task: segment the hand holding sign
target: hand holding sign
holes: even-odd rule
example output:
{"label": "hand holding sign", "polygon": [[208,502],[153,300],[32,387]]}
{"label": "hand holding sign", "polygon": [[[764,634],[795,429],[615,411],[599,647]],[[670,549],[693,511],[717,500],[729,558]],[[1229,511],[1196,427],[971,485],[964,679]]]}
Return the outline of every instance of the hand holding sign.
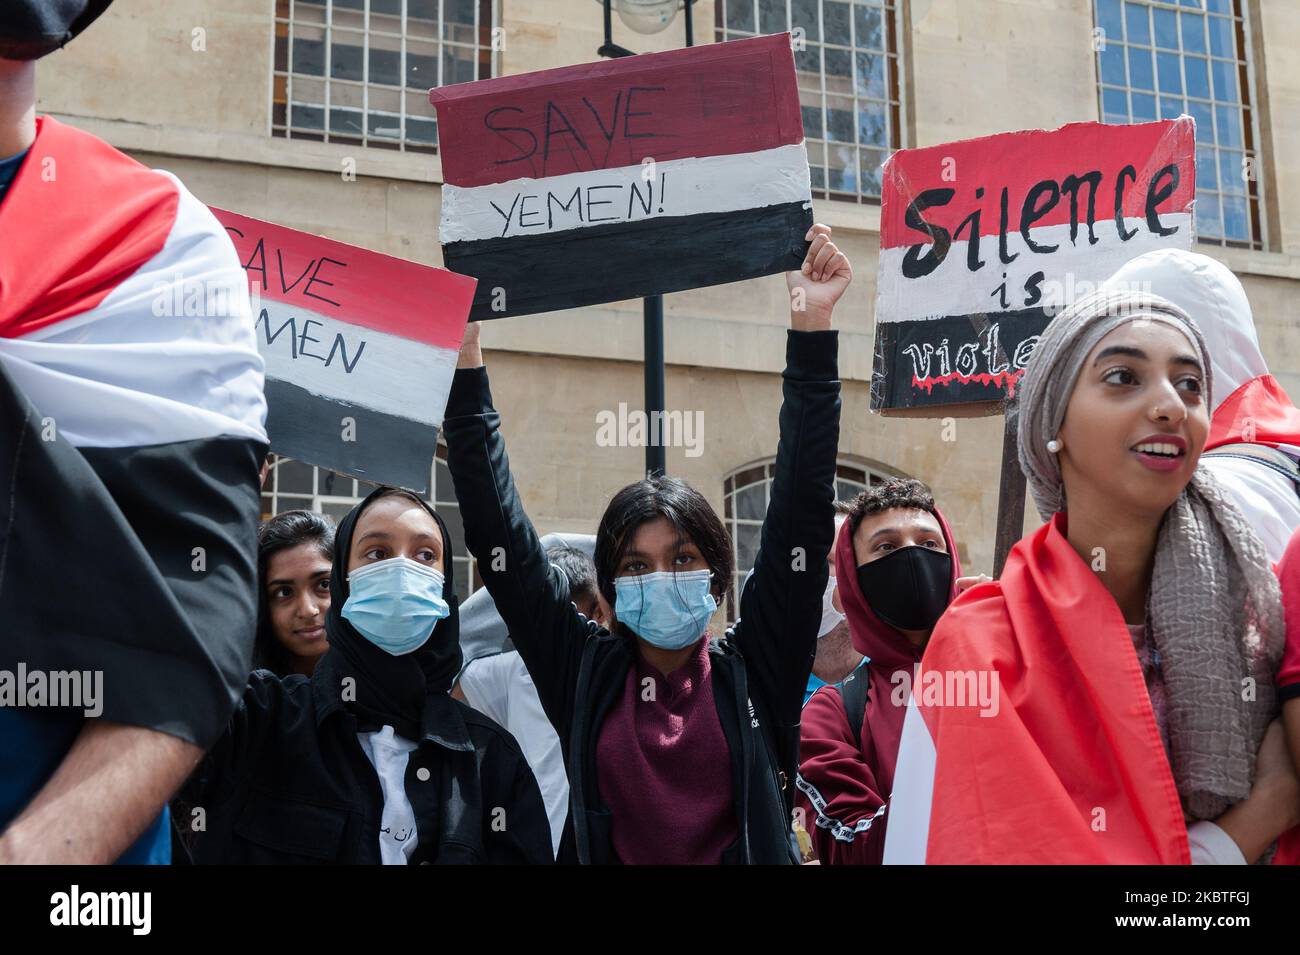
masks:
{"label": "hand holding sign", "polygon": [[800,270],[787,272],[786,278],[791,300],[791,328],[804,331],[830,329],[832,310],[852,280],[852,270],[848,259],[831,240],[831,228],[822,224],[815,224],[804,237],[811,243]]}

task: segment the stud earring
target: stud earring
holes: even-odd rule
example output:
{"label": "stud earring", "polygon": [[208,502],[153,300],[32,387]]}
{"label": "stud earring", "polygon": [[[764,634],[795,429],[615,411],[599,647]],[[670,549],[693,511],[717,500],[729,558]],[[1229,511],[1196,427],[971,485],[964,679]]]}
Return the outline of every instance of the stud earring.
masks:
{"label": "stud earring", "polygon": [[1060,441],[1056,439],[1052,439],[1047,442],[1046,447],[1049,452],[1054,454],[1059,452],[1062,446]]}

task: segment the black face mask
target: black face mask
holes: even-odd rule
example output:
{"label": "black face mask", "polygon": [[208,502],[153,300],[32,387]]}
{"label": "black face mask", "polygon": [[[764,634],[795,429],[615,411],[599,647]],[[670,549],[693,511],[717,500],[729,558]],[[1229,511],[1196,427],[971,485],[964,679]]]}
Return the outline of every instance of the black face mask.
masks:
{"label": "black face mask", "polygon": [[0,58],[15,60],[36,60],[61,47],[87,27],[109,6],[112,0],[5,0],[0,6]]}
{"label": "black face mask", "polygon": [[857,567],[857,580],[861,591],[872,611],[883,621],[900,630],[931,630],[949,603],[951,587],[952,560],[949,554],[921,546],[907,546],[875,561]]}

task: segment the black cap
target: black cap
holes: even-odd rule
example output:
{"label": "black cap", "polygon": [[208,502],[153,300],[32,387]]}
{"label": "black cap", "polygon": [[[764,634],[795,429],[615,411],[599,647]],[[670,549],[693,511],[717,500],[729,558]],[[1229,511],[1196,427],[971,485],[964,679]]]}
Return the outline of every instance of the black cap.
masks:
{"label": "black cap", "polygon": [[4,0],[0,5],[0,58],[18,60],[36,60],[62,47],[86,28],[108,8],[113,0]]}

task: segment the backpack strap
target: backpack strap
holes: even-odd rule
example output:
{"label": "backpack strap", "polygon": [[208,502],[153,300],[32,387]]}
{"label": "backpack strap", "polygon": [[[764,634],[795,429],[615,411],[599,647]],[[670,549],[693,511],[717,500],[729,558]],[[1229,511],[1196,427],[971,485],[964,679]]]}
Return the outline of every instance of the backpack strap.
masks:
{"label": "backpack strap", "polygon": [[1300,494],[1300,464],[1287,453],[1265,445],[1246,443],[1232,443],[1219,446],[1203,454],[1201,458],[1231,458],[1253,461],[1285,476],[1295,485]]}
{"label": "backpack strap", "polygon": [[837,685],[845,710],[854,743],[860,748],[861,735],[865,718],[865,710],[869,697],[869,681],[866,677],[869,663],[865,658],[861,664]]}

